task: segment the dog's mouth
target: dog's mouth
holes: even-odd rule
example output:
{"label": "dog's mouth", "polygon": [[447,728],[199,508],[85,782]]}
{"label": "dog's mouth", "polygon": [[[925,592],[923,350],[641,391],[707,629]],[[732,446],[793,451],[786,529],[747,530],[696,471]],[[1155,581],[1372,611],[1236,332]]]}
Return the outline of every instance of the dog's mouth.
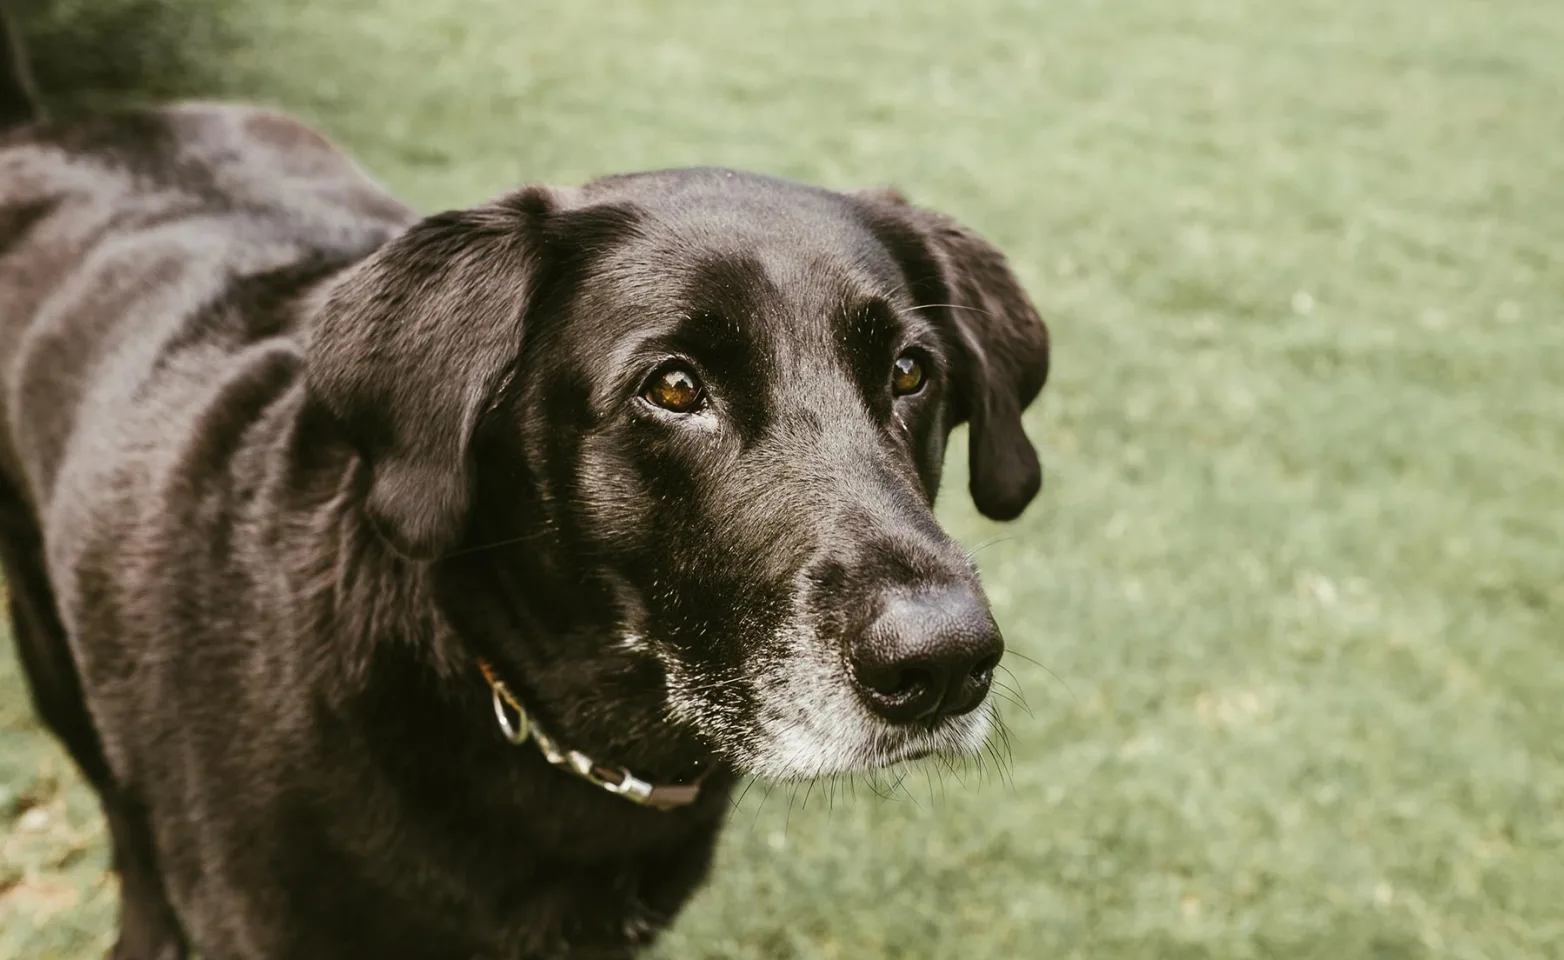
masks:
{"label": "dog's mouth", "polygon": [[[980,755],[992,728],[992,705],[990,696],[958,715],[903,723],[891,723],[867,707],[849,677],[838,671],[818,670],[805,661],[789,668],[758,670],[745,685],[749,697],[705,696],[736,686],[680,691],[680,684],[671,684],[670,712],[700,730],[717,754],[744,774],[772,781],[795,781],[840,775],[867,774],[884,768],[935,757],[958,759]],[[743,707],[736,706],[741,698],[749,702]]]}
{"label": "dog's mouth", "polygon": [[977,756],[986,745],[991,725],[990,707],[986,702],[975,711],[932,725],[891,725],[871,717],[859,716],[828,724],[787,721],[765,725],[744,765],[750,774],[772,780],[795,780],[847,774],[863,774],[931,757],[958,758]]}

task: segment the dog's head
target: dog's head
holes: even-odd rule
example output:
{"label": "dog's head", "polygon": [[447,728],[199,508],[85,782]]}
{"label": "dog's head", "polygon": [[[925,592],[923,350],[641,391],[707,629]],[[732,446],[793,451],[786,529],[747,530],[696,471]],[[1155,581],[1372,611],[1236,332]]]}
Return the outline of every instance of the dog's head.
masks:
{"label": "dog's head", "polygon": [[864,769],[928,753],[970,753],[981,747],[988,730],[987,688],[1004,647],[968,554],[940,529],[932,512],[949,431],[970,422],[970,493],[987,516],[1015,518],[1039,490],[1041,470],[1020,418],[1047,378],[1047,331],[998,250],[957,224],[881,190],[850,195],[718,169],[610,177],[580,189],[529,188],[477,210],[438,215],[417,224],[338,283],[318,316],[309,355],[309,385],[368,463],[365,515],[396,550],[452,571],[445,607],[496,658],[561,737],[611,750],[620,762],[656,763],[668,742],[697,745],[754,774],[785,779]]}

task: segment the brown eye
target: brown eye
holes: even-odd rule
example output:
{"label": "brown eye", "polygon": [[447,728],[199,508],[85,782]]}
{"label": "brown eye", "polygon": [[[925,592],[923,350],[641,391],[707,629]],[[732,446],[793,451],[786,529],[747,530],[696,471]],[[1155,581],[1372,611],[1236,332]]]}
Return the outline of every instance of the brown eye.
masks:
{"label": "brown eye", "polygon": [[897,358],[893,366],[892,384],[894,393],[899,396],[915,393],[921,389],[925,381],[925,375],[922,365],[915,356],[904,354]]}
{"label": "brown eye", "polygon": [[675,365],[664,368],[650,380],[642,396],[650,403],[676,413],[689,413],[699,406],[703,396],[701,384],[693,372],[684,367]]}

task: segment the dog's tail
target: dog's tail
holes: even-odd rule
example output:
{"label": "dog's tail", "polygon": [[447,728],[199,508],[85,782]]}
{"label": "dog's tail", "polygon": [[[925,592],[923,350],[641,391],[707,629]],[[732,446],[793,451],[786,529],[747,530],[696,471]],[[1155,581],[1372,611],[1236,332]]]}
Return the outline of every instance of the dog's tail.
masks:
{"label": "dog's tail", "polygon": [[4,8],[0,6],[0,132],[40,119],[42,114],[35,93],[33,80],[27,56],[14,22]]}

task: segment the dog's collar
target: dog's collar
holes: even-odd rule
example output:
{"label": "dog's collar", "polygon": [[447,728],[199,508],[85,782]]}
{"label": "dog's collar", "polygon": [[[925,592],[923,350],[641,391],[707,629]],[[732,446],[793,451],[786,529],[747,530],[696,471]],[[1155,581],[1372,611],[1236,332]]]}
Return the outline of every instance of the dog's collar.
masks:
{"label": "dog's collar", "polygon": [[[692,784],[655,784],[636,777],[626,768],[601,765],[580,751],[562,749],[556,741],[542,730],[504,683],[487,660],[479,658],[478,664],[492,692],[494,712],[502,733],[511,744],[520,746],[531,738],[549,763],[573,774],[608,792],[637,804],[664,811],[691,805],[698,799],[703,782],[713,767],[708,766]],[[514,722],[506,708],[515,714]]]}

